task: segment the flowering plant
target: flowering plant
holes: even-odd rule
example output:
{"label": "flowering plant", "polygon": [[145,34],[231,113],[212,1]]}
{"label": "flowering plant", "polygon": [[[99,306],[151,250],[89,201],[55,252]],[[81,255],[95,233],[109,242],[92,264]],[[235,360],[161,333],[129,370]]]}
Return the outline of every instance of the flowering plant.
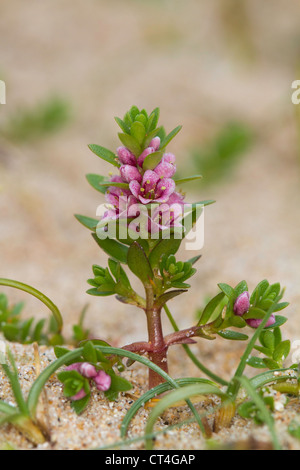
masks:
{"label": "flowering plant", "polygon": [[[94,277],[87,282],[93,287],[88,290],[89,294],[97,296],[115,295],[118,300],[138,307],[145,311],[148,331],[148,341],[137,342],[124,346],[126,350],[142,355],[147,354],[150,360],[168,373],[167,353],[170,346],[177,344],[189,345],[195,342],[195,336],[213,340],[217,334],[227,339],[246,340],[249,336],[227,329],[231,327],[242,328],[249,326],[256,329],[266,316],[269,308],[274,304],[274,309],[265,326],[276,328],[286,320],[282,317],[275,318],[273,312],[286,307],[287,303],[278,304],[274,303],[282,293],[279,284],[270,285],[266,280],[256,288],[250,299],[247,283],[243,281],[234,288],[224,284],[219,284],[220,292],[207,304],[197,324],[187,329],[179,330],[164,336],[161,321],[162,308],[170,315],[166,304],[173,298],[186,292],[191,287],[186,281],[196,273],[194,266],[201,256],[184,261],[178,261],[175,256],[182,243],[199,219],[204,207],[215,201],[208,200],[190,204],[185,201],[185,196],[181,189],[182,184],[202,177],[198,175],[176,180],[176,157],[167,151],[167,146],[180,130],[180,125],[167,134],[162,126],[158,126],[159,108],[154,109],[150,114],[133,106],[122,119],[115,118],[122,131],[118,134],[122,144],[115,153],[98,145],[88,146],[97,156],[113,165],[117,172],[108,179],[101,175],[89,174],[86,179],[97,190],[104,194],[107,205],[101,213],[101,221],[80,215],[75,215],[81,223],[90,229],[96,242],[109,256],[108,267],[93,266]],[[143,299],[132,287],[123,266],[127,267],[143,284],[145,295]],[[149,389],[158,385],[163,381],[162,376],[149,369]]]}

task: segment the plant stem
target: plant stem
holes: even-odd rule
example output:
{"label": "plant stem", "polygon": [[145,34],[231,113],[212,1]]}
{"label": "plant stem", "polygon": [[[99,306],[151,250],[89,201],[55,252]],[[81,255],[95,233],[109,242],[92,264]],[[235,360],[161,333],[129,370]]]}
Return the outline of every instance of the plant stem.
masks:
{"label": "plant stem", "polygon": [[[151,352],[149,352],[149,359],[167,373],[168,373],[167,356],[167,347],[164,340],[161,321],[161,308],[154,307],[154,295],[152,285],[145,286],[146,296],[146,311],[149,343],[151,347]],[[153,388],[163,382],[162,377],[153,370],[149,369],[149,383],[148,385],[149,389]]]}
{"label": "plant stem", "polygon": [[[205,374],[213,380],[222,385],[228,385],[228,382],[223,379],[212,372],[203,365],[197,358],[186,344],[183,344],[182,346],[187,354],[196,366]],[[175,331],[179,331],[179,329],[169,309],[165,303],[164,308],[169,320]]]}

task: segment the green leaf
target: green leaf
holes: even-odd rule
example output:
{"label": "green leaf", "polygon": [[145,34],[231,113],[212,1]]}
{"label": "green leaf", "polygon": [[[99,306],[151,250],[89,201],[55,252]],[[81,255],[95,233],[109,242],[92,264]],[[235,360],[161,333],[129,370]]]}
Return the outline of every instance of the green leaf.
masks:
{"label": "green leaf", "polygon": [[248,336],[244,334],[230,330],[222,330],[218,332],[218,335],[225,339],[232,340],[244,341],[248,339]]}
{"label": "green leaf", "polygon": [[92,187],[103,194],[105,194],[106,190],[105,187],[99,185],[102,183],[105,181],[105,177],[100,175],[94,174],[87,174],[86,177],[87,180]]}
{"label": "green leaf", "polygon": [[124,264],[128,263],[127,262],[128,247],[127,246],[122,244],[115,240],[107,238],[108,239],[103,239],[103,240],[97,237],[97,236],[94,232],[92,235],[97,244],[111,257]]}
{"label": "green leaf", "polygon": [[82,413],[86,407],[88,403],[90,398],[90,394],[87,394],[86,396],[79,400],[74,400],[71,402],[71,406],[76,413],[78,415]]}
{"label": "green leaf", "polygon": [[129,111],[130,119],[131,117],[132,122],[134,121],[136,117],[140,112],[137,106],[133,105]]}
{"label": "green leaf", "polygon": [[184,183],[196,180],[202,179],[202,175],[195,175],[193,176],[187,177],[175,180],[176,185],[184,184]]}
{"label": "green leaf", "polygon": [[152,269],[147,257],[142,247],[136,242],[135,242],[129,247],[128,251],[127,260],[128,266],[133,273],[141,280],[144,285],[149,285],[150,281],[153,277]]}
{"label": "green leaf", "polygon": [[159,241],[152,250],[149,256],[149,262],[152,267],[153,268],[158,266],[163,255],[174,255],[178,250],[180,246],[182,240],[180,239],[171,238],[169,239],[164,239]]}
{"label": "green leaf", "polygon": [[196,256],[188,260],[188,262],[192,264],[193,266],[202,256],[203,255],[200,255]]}
{"label": "green leaf", "polygon": [[266,367],[270,369],[271,370],[275,370],[279,368],[280,367],[278,363],[275,361],[269,358],[264,358],[263,361]]}
{"label": "green leaf", "polygon": [[284,340],[286,341],[283,341],[276,347],[273,355],[273,359],[278,362],[281,362],[285,360],[288,355],[289,354],[291,345],[289,340]]}
{"label": "green leaf", "polygon": [[265,347],[261,346],[254,346],[254,349],[269,357],[272,357],[274,352],[269,349]]}
{"label": "green leaf", "polygon": [[267,329],[273,329],[282,326],[285,322],[286,324],[287,318],[279,315],[275,315],[275,320],[276,320],[274,324],[264,328]]}
{"label": "green leaf", "polygon": [[111,383],[110,390],[116,392],[122,392],[127,391],[132,389],[132,385],[129,381],[124,378],[117,375],[113,373],[108,372],[111,377]]}
{"label": "green leaf", "polygon": [[178,133],[181,130],[182,126],[180,125],[175,128],[165,137],[161,143],[160,149],[164,149]]}
{"label": "green leaf", "polygon": [[259,308],[255,307],[250,307],[249,311],[244,314],[243,317],[245,319],[262,319],[266,316],[266,312],[263,310]]}
{"label": "green leaf", "polygon": [[92,342],[91,341],[87,341],[84,345],[82,354],[84,358],[87,362],[96,363],[97,361],[97,354]]}
{"label": "green leaf", "polygon": [[223,283],[219,283],[218,285],[222,292],[227,296],[229,300],[233,300],[235,297],[235,292],[233,288],[227,284]]}
{"label": "green leaf", "polygon": [[143,170],[153,170],[160,162],[163,156],[163,153],[160,151],[156,151],[146,156],[143,163]]}
{"label": "green leaf", "polygon": [[274,312],[277,312],[282,310],[288,306],[289,306],[289,302],[281,302],[283,303],[278,303],[275,309],[274,308]]}
{"label": "green leaf", "polygon": [[230,319],[230,326],[233,326],[237,328],[244,328],[246,325],[246,321],[241,317],[237,315],[232,315]]}
{"label": "green leaf", "polygon": [[130,132],[131,134],[136,140],[140,146],[141,146],[145,137],[146,133],[145,127],[144,126],[141,122],[137,121],[136,121],[132,124]]}
{"label": "green leaf", "polygon": [[86,291],[87,294],[95,296],[109,296],[115,294],[115,290],[111,291],[112,290],[102,291],[98,290],[98,288],[94,288]]}
{"label": "green leaf", "polygon": [[117,167],[121,166],[115,154],[109,150],[101,146],[95,144],[91,144],[88,146],[93,153],[107,162]]}
{"label": "green leaf", "polygon": [[187,292],[187,290],[183,289],[178,289],[180,290],[175,290],[168,292],[165,293],[160,296],[155,303],[157,306],[161,307],[167,302],[173,298],[183,293]]}
{"label": "green leaf", "polygon": [[142,150],[140,145],[139,143],[133,136],[126,134],[119,133],[118,135],[120,139],[124,146],[128,149],[137,157],[141,154]]}
{"label": "green leaf", "polygon": [[116,187],[120,188],[129,189],[129,185],[128,183],[118,182],[108,181],[104,181],[99,183],[99,186],[103,188],[110,187]]}
{"label": "green leaf", "polygon": [[248,291],[248,286],[245,280],[241,281],[234,289],[235,293],[237,297],[241,294],[246,291]]}
{"label": "green leaf", "polygon": [[127,125],[124,121],[117,117],[115,117],[115,120],[121,129],[124,133],[129,134],[130,132],[130,126]]}
{"label": "green leaf", "polygon": [[260,368],[265,369],[266,367],[266,366],[263,359],[253,356],[252,356],[246,360],[247,364],[248,365],[254,368]]}
{"label": "green leaf", "polygon": [[154,137],[158,136],[159,133],[161,129],[161,127],[157,127],[159,128],[156,128],[152,131],[148,133],[147,134],[144,141],[143,147],[146,148],[148,147],[151,141]]}
{"label": "green leaf", "polygon": [[156,129],[158,123],[160,112],[160,110],[157,106],[151,113],[148,120],[148,127],[147,131],[148,133],[154,131],[152,130]]}
{"label": "green leaf", "polygon": [[98,223],[99,223],[99,220],[85,216],[77,214],[75,214],[75,218],[83,225],[89,229],[93,231],[95,231]]}
{"label": "green leaf", "polygon": [[259,339],[263,346],[272,351],[274,350],[275,342],[275,338],[272,332],[273,331],[268,330],[267,331],[263,331]]}
{"label": "green leaf", "polygon": [[220,304],[224,298],[225,294],[222,292],[218,294],[212,299],[211,299],[204,309],[200,318],[198,322],[198,325],[202,325],[207,323],[211,317],[211,316],[215,310]]}

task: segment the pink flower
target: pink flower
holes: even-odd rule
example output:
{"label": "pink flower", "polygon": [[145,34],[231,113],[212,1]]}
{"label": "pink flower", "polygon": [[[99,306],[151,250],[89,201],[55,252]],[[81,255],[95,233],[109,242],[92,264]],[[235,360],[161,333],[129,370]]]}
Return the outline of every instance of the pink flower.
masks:
{"label": "pink flower", "polygon": [[83,387],[78,393],[71,397],[69,398],[74,401],[79,400],[85,397],[86,395],[86,393]]}
{"label": "pink flower", "polygon": [[167,202],[170,196],[175,190],[175,183],[172,179],[168,178],[162,178],[155,172],[151,170],[146,170],[143,176],[141,185],[137,180],[129,182],[129,187],[134,197],[140,200],[144,204],[151,202]]}
{"label": "pink flower", "polygon": [[111,377],[102,370],[101,369],[93,379],[95,382],[97,389],[101,391],[108,391],[111,385]]}
{"label": "pink flower", "polygon": [[[262,321],[262,319],[247,319],[246,321],[249,326],[253,328],[258,328]],[[268,327],[272,325],[276,322],[275,316],[272,314],[266,324],[265,327]]]}
{"label": "pink flower", "polygon": [[125,147],[118,147],[117,152],[120,162],[124,165],[130,165],[135,166],[137,165],[137,161],[135,156]]}
{"label": "pink flower", "polygon": [[246,291],[239,295],[235,301],[233,309],[235,314],[235,315],[242,316],[249,310],[250,306],[250,296],[248,291]]}
{"label": "pink flower", "polygon": [[140,182],[142,181],[142,176],[137,167],[129,165],[123,165],[120,167],[120,171],[122,179],[128,183],[133,180]]}

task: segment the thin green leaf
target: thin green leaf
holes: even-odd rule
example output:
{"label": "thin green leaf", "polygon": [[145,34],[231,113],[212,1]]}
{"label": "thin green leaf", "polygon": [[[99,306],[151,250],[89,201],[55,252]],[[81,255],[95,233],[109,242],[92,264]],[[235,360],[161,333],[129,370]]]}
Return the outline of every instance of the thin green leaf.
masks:
{"label": "thin green leaf", "polygon": [[99,223],[99,220],[85,216],[77,214],[75,214],[75,218],[83,225],[87,228],[93,231],[95,231],[98,223]]}
{"label": "thin green leaf", "polygon": [[165,149],[165,148],[177,134],[178,134],[182,127],[181,125],[180,125],[175,128],[165,137],[161,143],[160,149]]}
{"label": "thin green leaf", "polygon": [[88,146],[92,152],[102,159],[111,164],[117,167],[121,166],[115,154],[111,151],[101,146],[95,144],[91,144]]}

